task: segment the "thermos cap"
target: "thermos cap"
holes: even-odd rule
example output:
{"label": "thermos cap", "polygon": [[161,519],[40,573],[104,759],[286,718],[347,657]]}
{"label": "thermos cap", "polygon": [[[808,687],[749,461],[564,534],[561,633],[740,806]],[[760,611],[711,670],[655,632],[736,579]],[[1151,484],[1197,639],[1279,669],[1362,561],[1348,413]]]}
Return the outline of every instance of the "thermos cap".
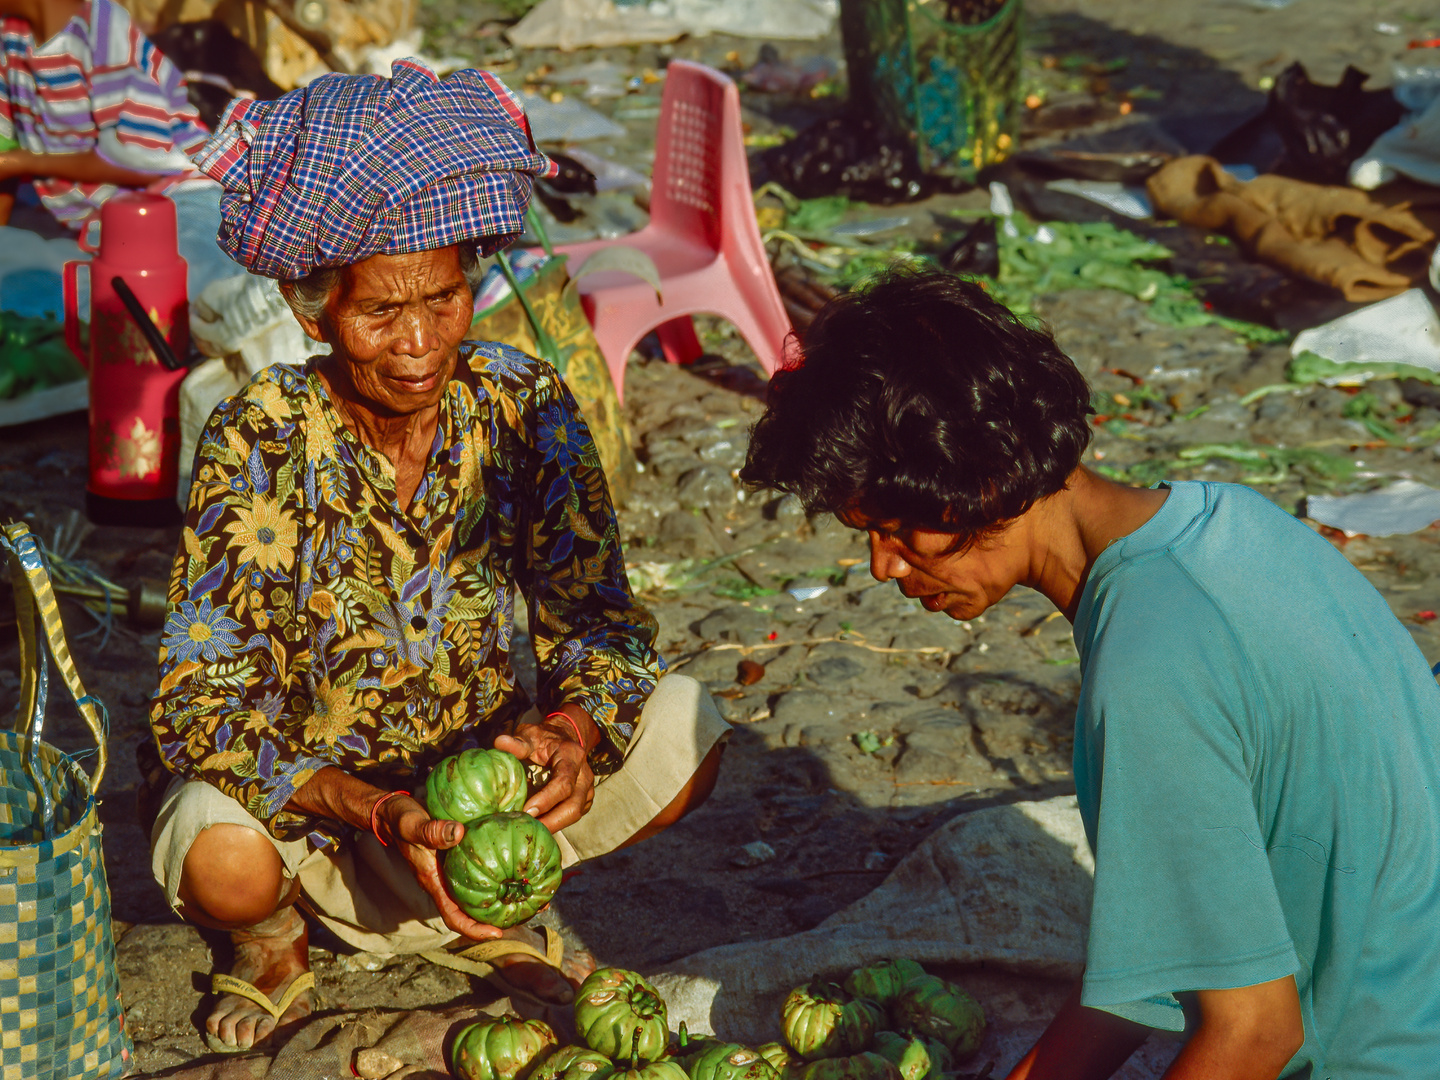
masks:
{"label": "thermos cap", "polygon": [[175,204],[166,196],[144,192],[126,192],[115,196],[105,202],[100,209],[100,258],[108,265],[117,269],[130,268],[155,269],[177,259],[178,236]]}

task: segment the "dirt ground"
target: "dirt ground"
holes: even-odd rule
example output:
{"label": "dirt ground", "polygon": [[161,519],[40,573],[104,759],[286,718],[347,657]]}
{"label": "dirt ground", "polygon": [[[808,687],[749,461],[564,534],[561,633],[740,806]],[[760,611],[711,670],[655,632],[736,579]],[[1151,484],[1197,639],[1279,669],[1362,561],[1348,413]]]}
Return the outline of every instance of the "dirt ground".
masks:
{"label": "dirt ground", "polygon": [[[1079,661],[1067,625],[1040,595],[1020,588],[983,617],[961,625],[931,614],[869,576],[864,538],[826,520],[809,521],[793,499],[743,493],[734,478],[765,391],[752,356],[726,323],[699,320],[709,359],[690,371],[636,354],[626,374],[625,401],[643,471],[619,516],[635,580],[660,620],[662,649],[672,668],[704,680],[735,729],[719,786],[707,806],[659,838],[584,866],[545,916],[603,962],[648,970],[707,946],[806,930],[865,893],[939,822],[984,806],[1067,793]],[[1343,416],[1351,395],[1326,387],[1241,403],[1250,390],[1282,381],[1286,346],[1251,347],[1221,327],[1182,329],[1152,322],[1143,304],[1115,292],[1071,292],[1042,299],[1040,313],[1098,390],[1119,403],[1140,378],[1164,394],[1097,428],[1087,460],[1123,471],[1149,462],[1169,477],[1251,482],[1289,512],[1302,512],[1305,494],[1327,490],[1301,469],[1259,482],[1238,462],[1185,460],[1185,446],[1221,442],[1313,447],[1355,462],[1352,490],[1407,476],[1440,487],[1440,459],[1433,448],[1378,445],[1358,420]],[[1034,0],[1029,6],[1028,69],[1057,103],[1087,97],[1100,117],[1124,93],[1138,112],[1162,115],[1243,110],[1257,101],[1259,80],[1299,58],[1326,81],[1352,62],[1388,82],[1388,64],[1410,38],[1440,33],[1440,17],[1413,0],[1300,0],[1279,11],[1257,3],[1158,4],[1139,0]],[[125,1002],[142,1072],[166,1070],[204,1052],[194,1028],[220,941],[177,922],[151,879],[147,839],[134,821],[134,746],[144,738],[159,635],[115,627],[104,644],[83,610],[66,605],[66,627],[88,687],[111,706],[111,760],[101,808]],[[86,433],[83,415],[0,431],[0,519],[22,518],[47,537],[83,506]],[[327,1008],[408,1008],[454,1001],[474,992],[466,977],[413,960],[351,955],[335,941],[316,937],[315,964]],[[1439,607],[1440,530],[1336,543],[1387,599],[1431,662],[1440,661],[1440,623],[1416,617]],[[459,0],[426,0],[427,48],[517,73],[590,61],[596,55],[515,54]],[[177,531],[96,528],[78,553],[117,582],[167,577]],[[734,69],[752,64],[762,43],[721,37],[599,52],[637,74],[682,55]],[[647,171],[659,85],[642,84],[640,92],[596,106],[624,117],[629,136],[586,148]],[[923,246],[945,242],[945,211],[986,204],[975,192],[879,211],[908,217],[907,232]],[[612,193],[580,205],[575,236],[633,227],[645,219],[628,194]],[[774,131],[834,107],[746,93],[747,121],[755,132]],[[1129,61],[1101,87],[1043,65],[1047,54]],[[0,600],[0,712],[15,700],[16,651],[6,595]],[[1317,291],[1293,290],[1288,317],[1302,325],[1345,307]],[[776,43],[782,57],[840,56],[838,36],[820,43]],[[53,736],[66,749],[85,745],[77,721],[60,709]],[[1398,386],[1372,386],[1382,417],[1402,404]],[[740,848],[763,839],[775,858],[748,866]],[[742,658],[765,665],[760,680],[743,686],[736,676]],[[1418,406],[1410,431],[1440,423],[1440,407]],[[1035,1020],[1054,1002],[1054,987],[1036,986]]]}

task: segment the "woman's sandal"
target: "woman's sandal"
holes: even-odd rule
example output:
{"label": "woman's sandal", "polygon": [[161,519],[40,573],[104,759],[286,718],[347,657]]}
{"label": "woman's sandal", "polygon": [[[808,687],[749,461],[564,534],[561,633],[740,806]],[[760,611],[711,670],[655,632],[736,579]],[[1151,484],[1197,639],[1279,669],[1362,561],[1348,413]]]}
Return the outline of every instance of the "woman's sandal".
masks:
{"label": "woman's sandal", "polygon": [[[269,997],[252,984],[227,974],[219,973],[212,975],[211,990],[216,995],[233,994],[254,1003],[269,1013],[278,1025],[281,1018],[300,995],[315,989],[315,977],[313,972],[305,971],[296,977],[277,1002],[272,1002]],[[258,1046],[242,1047],[226,1043],[216,1035],[206,1030],[202,1032],[209,1048],[216,1053],[231,1054],[255,1050]],[[316,1003],[317,1009],[320,1003],[317,995]]]}
{"label": "woman's sandal", "polygon": [[562,966],[565,949],[563,938],[549,926],[538,927],[545,941],[545,953],[519,940],[501,938],[480,942],[456,951],[434,951],[421,954],[423,958],[438,965],[484,979],[511,998],[541,1009],[570,1004],[573,999],[573,989],[567,1000],[557,1002],[541,998],[528,989],[513,984],[492,961],[513,956],[524,956],[545,964],[566,978],[566,987],[570,985]]}

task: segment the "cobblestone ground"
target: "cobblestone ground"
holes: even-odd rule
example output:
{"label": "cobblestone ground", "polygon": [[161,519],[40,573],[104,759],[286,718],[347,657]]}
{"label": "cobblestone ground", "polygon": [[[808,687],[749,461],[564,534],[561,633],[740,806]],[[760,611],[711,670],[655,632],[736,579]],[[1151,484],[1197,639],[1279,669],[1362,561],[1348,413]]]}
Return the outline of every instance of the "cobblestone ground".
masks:
{"label": "cobblestone ground", "polygon": [[[984,616],[962,625],[932,614],[870,577],[864,539],[828,520],[809,520],[791,498],[742,493],[734,478],[764,391],[758,367],[727,325],[700,320],[709,359],[691,370],[634,357],[625,380],[627,409],[642,470],[620,515],[633,581],[660,619],[662,648],[672,668],[703,679],[736,729],[711,803],[660,838],[585,866],[545,916],[604,961],[647,969],[707,946],[807,929],[866,892],[939,822],[978,807],[1072,791],[1069,750],[1079,664],[1068,626],[1039,595],[1020,588]],[[1250,482],[1290,512],[1302,512],[1304,495],[1329,489],[1305,462],[1283,468],[1184,456],[1187,446],[1241,442],[1318,451],[1349,463],[1351,490],[1406,476],[1440,486],[1440,462],[1430,447],[1377,443],[1345,391],[1323,388],[1245,400],[1250,391],[1282,381],[1284,346],[1248,347],[1222,328],[1178,329],[1152,323],[1143,304],[1116,293],[1071,293],[1042,298],[1039,309],[1114,415],[1098,428],[1089,460],[1140,480],[1164,476]],[[1304,0],[1278,13],[1244,7],[1039,0],[1031,6],[1033,47],[1130,51],[1132,83],[1143,81],[1163,100],[1227,101],[1295,57],[1332,80],[1347,59],[1381,71],[1399,39],[1374,32],[1376,21],[1394,20],[1409,36],[1423,36],[1426,16],[1396,3]],[[101,809],[125,1000],[142,1070],[167,1069],[204,1052],[194,1025],[220,941],[175,921],[150,878],[147,841],[135,823],[133,746],[145,735],[144,706],[154,683],[158,636],[116,627],[104,643],[81,610],[66,605],[66,622],[88,685],[112,706],[112,760]],[[83,416],[0,431],[0,518],[23,517],[47,537],[82,505],[85,461]],[[414,1007],[456,1000],[474,991],[465,977],[415,961],[352,955],[317,937],[315,964],[327,1008]],[[1334,540],[1385,596],[1432,663],[1440,659],[1440,624],[1421,615],[1439,607],[1440,531],[1386,539]],[[461,53],[516,73],[596,58],[510,54],[475,10],[447,0],[426,6],[432,52]],[[108,529],[92,532],[78,552],[116,581],[166,577],[177,537],[172,531]],[[631,135],[595,150],[645,170],[658,86],[643,83],[639,91],[599,106],[623,118]],[[645,219],[630,195],[614,193],[581,205],[577,234],[627,230]],[[732,66],[753,61],[759,43],[717,37],[667,50]],[[14,699],[16,658],[7,598],[0,598],[0,712]],[[971,195],[902,208],[918,241],[937,240],[934,212],[984,204]],[[779,129],[792,106],[747,94],[747,121],[759,132]],[[1394,420],[1409,408],[1394,382],[1374,385],[1370,416]],[[652,47],[601,52],[637,75],[660,64],[667,53]],[[1403,430],[1419,432],[1440,422],[1435,403],[1415,405]],[[54,738],[69,749],[84,746],[77,723],[58,715]],[[836,41],[778,46],[787,57],[839,51]],[[1053,1002],[1053,988],[1037,984],[1031,1001],[1036,1018]],[[761,840],[775,855],[758,863],[740,849]],[[987,983],[961,973],[983,998]]]}

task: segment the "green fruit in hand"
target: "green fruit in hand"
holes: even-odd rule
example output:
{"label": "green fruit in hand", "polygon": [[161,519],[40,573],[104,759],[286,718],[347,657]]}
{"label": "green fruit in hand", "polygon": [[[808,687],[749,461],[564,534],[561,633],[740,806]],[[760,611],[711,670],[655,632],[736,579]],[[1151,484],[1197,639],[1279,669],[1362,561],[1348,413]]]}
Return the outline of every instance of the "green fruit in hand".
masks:
{"label": "green fruit in hand", "polygon": [[567,1046],[559,1049],[544,1059],[531,1074],[529,1080],[606,1080],[615,1070],[615,1064],[603,1055],[585,1047]]}
{"label": "green fruit in hand", "polygon": [[454,899],[467,914],[479,922],[504,929],[527,920],[552,900],[562,881],[560,849],[546,827],[529,814],[514,812],[497,814],[469,823],[461,843],[445,853],[444,876]]}
{"label": "green fruit in hand", "polygon": [[513,755],[499,750],[470,749],[443,759],[430,773],[425,785],[425,804],[432,818],[466,823],[496,814],[521,810],[526,800],[528,787],[523,763]]}
{"label": "green fruit in hand", "polygon": [[872,1001],[853,999],[838,985],[817,981],[791,991],[782,1008],[782,1030],[789,1045],[801,1056],[807,1058],[843,1056],[857,1054],[867,1048],[873,1035],[886,1021],[882,1010]]}
{"label": "green fruit in hand", "polygon": [[876,1053],[867,1052],[852,1056],[822,1059],[803,1066],[797,1072],[793,1070],[796,1080],[899,1080],[900,1074],[893,1063]]}
{"label": "green fruit in hand", "polygon": [[985,1017],[982,1007],[966,993],[936,977],[928,976],[911,984],[892,1004],[892,1013],[895,1024],[905,1031],[941,1042],[956,1058],[963,1058],[977,1049],[984,1035]]}
{"label": "green fruit in hand", "polygon": [[778,1080],[777,1072],[756,1050],[732,1043],[718,1043],[703,1050],[686,1064],[690,1080]]}
{"label": "green fruit in hand", "polygon": [[856,969],[845,979],[844,988],[852,997],[872,1000],[883,1006],[889,1006],[910,982],[926,977],[924,969],[913,960],[898,959]]}
{"label": "green fruit in hand", "polygon": [[460,1080],[525,1080],[541,1057],[557,1046],[558,1040],[553,1030],[544,1022],[537,1020],[524,1020],[514,1017],[502,1017],[477,1023],[464,1029],[456,1039],[451,1056],[452,1069]]}
{"label": "green fruit in hand", "polygon": [[[644,1026],[637,1024],[629,1041],[628,1066],[621,1071],[612,1074],[610,1080],[689,1080],[685,1071],[674,1059],[664,1058],[643,1065],[641,1061],[641,1049],[642,1039],[648,1036],[648,1032]],[[618,972],[638,980],[640,977],[628,972]]]}
{"label": "green fruit in hand", "polygon": [[783,1073],[790,1064],[791,1056],[787,1047],[780,1042],[770,1042],[755,1048],[760,1056],[767,1061],[778,1074]]}
{"label": "green fruit in hand", "polygon": [[669,1045],[668,1022],[665,1004],[654,987],[636,973],[615,968],[605,968],[593,972],[582,984],[575,1000],[575,1024],[580,1037],[593,1049],[611,1058],[626,1059],[634,1052],[638,1061],[658,1061],[665,1057]]}
{"label": "green fruit in hand", "polygon": [[953,1064],[951,1054],[945,1046],[935,1041],[918,1037],[911,1037],[891,1032],[881,1032],[875,1036],[873,1050],[896,1065],[903,1080],[940,1080],[941,1074]]}

